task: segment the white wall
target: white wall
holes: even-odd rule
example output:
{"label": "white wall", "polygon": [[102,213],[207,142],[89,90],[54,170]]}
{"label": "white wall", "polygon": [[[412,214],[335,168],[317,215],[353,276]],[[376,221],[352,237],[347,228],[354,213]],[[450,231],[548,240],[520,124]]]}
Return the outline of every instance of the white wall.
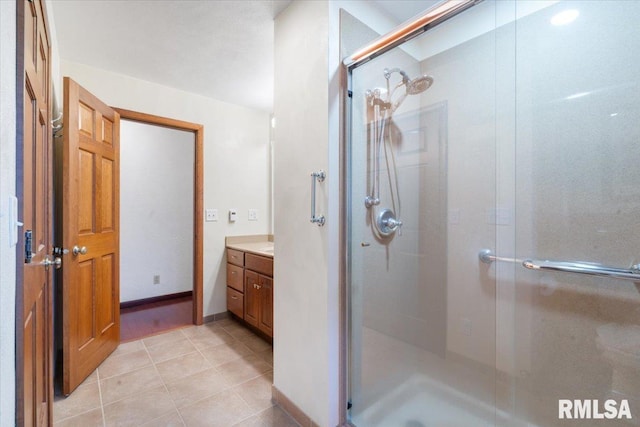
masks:
{"label": "white wall", "polygon": [[[275,85],[274,112],[277,123],[274,146],[274,233],[275,237],[274,306],[274,385],[320,426],[335,426],[338,422],[339,322],[339,231],[340,97],[339,72],[342,59],[340,55],[339,10],[343,7],[380,33],[390,30],[396,24],[363,1],[305,1],[293,3],[275,19]],[[310,173],[321,169],[327,171],[327,178],[318,188],[317,211],[326,215],[327,222],[323,229],[309,222],[310,188]]]}
{"label": "white wall", "polygon": [[[204,222],[204,316],[226,311],[226,272],[224,268],[224,239],[226,235],[265,234],[269,231],[269,200],[270,196],[268,171],[269,129],[269,113],[223,102],[127,76],[90,67],[85,65],[61,60],[61,75],[70,77],[108,104],[113,106],[196,123],[204,124],[204,208],[219,208],[220,216],[219,222]],[[238,220],[234,223],[228,223],[226,213],[229,208],[238,208]],[[246,214],[249,208],[259,209],[259,220],[249,222]]]}
{"label": "white wall", "polygon": [[[327,235],[328,225],[322,228],[310,222],[310,173],[322,169],[327,171],[328,113],[327,45],[328,41],[328,4],[323,1],[305,2],[294,2],[275,19],[275,75],[274,112],[276,119],[274,150],[275,262],[274,271],[274,385],[319,425],[325,426],[336,423],[329,419],[329,361],[328,354]],[[317,186],[317,211],[327,215],[327,184],[336,179],[336,174]],[[338,222],[337,216],[327,216],[328,223]]]}
{"label": "white wall", "polygon": [[58,46],[56,25],[52,2],[54,0],[45,0],[45,5],[47,13],[47,22],[49,31],[50,43],[50,60],[51,68],[52,90],[53,103],[52,108],[52,115],[51,120],[57,119],[62,110],[62,102],[63,94],[62,81],[60,73],[60,58]]}
{"label": "white wall", "polygon": [[13,426],[15,422],[15,313],[16,255],[15,248],[9,247],[8,197],[15,194],[15,168],[16,108],[15,101],[16,81],[15,77],[16,35],[16,1],[0,1],[0,69],[0,149],[0,426]]}
{"label": "white wall", "polygon": [[[120,283],[120,301],[124,302],[188,291],[193,288],[193,216],[195,133],[127,120],[121,120],[120,131]],[[154,284],[154,276],[159,276],[159,283]]]}

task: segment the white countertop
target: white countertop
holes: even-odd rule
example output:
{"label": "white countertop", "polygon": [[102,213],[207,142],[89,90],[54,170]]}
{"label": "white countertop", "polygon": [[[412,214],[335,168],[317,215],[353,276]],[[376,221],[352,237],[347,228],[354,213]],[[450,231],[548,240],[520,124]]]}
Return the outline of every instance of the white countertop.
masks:
{"label": "white countertop", "polygon": [[226,237],[226,247],[237,250],[271,258],[273,258],[274,252],[273,236],[267,235],[259,235],[255,236],[230,236]]}

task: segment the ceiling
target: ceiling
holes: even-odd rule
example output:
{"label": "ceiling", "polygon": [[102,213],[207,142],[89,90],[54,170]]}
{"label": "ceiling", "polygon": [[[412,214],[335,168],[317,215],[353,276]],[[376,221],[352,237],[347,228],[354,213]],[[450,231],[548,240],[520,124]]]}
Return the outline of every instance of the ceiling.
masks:
{"label": "ceiling", "polygon": [[[268,111],[272,110],[273,96],[273,18],[288,5],[292,0],[168,0],[164,1],[144,0],[95,0],[91,1],[53,0],[52,5],[61,59],[80,63],[191,92],[222,101]],[[425,9],[432,1],[379,0],[372,2],[388,16],[399,23]]]}

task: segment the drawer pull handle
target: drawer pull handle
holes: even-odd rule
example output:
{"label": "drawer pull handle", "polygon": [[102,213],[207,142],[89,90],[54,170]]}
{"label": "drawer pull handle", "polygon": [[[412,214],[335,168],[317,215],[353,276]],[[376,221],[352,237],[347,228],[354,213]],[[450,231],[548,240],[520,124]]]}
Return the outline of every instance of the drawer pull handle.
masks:
{"label": "drawer pull handle", "polygon": [[239,299],[238,298],[237,296],[232,296],[231,298],[235,300]]}
{"label": "drawer pull handle", "polygon": [[237,273],[234,271],[232,271],[231,274],[234,275]]}

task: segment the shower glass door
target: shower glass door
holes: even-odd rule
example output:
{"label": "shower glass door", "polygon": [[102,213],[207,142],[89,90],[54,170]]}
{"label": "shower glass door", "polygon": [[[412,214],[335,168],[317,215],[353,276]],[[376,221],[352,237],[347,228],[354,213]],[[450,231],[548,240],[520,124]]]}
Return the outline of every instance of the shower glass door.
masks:
{"label": "shower glass door", "polygon": [[[516,210],[515,253],[517,259],[531,259],[541,270],[529,270],[517,264],[513,284],[513,348],[512,385],[514,418],[540,426],[640,426],[640,286],[632,280],[555,271],[549,268],[575,267],[575,261],[600,264],[640,276],[634,267],[640,260],[640,1],[562,1],[518,19],[515,28],[516,63],[515,82],[515,206]],[[593,270],[594,265],[579,265],[579,271]],[[516,2],[516,13],[520,15],[521,2]]]}
{"label": "shower glass door", "polygon": [[[350,70],[349,125],[347,147],[347,239],[349,421],[356,426],[459,427],[506,426],[640,426],[640,166],[640,1],[492,1],[486,0],[399,46]],[[342,41],[372,40],[372,31],[352,16],[342,15]]]}

